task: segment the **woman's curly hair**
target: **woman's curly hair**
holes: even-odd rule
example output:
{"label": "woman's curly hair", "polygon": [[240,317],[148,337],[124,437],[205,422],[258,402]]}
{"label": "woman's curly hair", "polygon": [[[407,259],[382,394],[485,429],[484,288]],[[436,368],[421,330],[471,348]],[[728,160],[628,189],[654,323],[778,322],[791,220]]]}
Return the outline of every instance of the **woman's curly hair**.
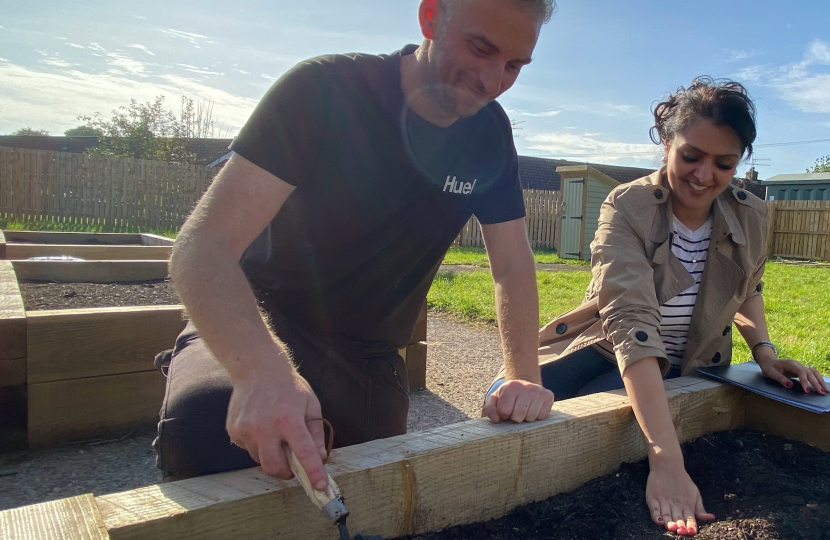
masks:
{"label": "woman's curly hair", "polygon": [[650,137],[655,144],[670,143],[676,135],[700,119],[708,120],[717,126],[730,126],[741,141],[742,149],[748,158],[752,155],[753,149],[752,145],[756,137],[756,109],[745,87],[737,82],[729,80],[715,80],[707,76],[696,77],[688,88],[680,87],[664,101],[659,102],[653,109],[655,124],[650,130]]}

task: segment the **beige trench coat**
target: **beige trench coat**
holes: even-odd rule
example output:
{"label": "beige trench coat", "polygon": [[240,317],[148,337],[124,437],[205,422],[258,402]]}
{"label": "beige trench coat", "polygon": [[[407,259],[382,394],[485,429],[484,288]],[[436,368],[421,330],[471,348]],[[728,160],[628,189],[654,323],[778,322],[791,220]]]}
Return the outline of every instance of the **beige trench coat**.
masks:
{"label": "beige trench coat", "polygon": [[[671,251],[673,228],[670,194],[664,168],[649,176],[617,187],[601,206],[598,228],[591,249],[592,278],[583,304],[550,322],[540,330],[539,360],[542,365],[587,346],[592,346],[611,362],[616,362],[621,370],[644,357],[656,357],[664,375],[670,367],[659,332],[661,320],[659,306],[694,284],[695,280]],[[740,307],[749,297],[762,294],[767,232],[765,203],[753,195],[731,185],[715,201],[713,207],[713,228],[700,288],[691,320],[680,373],[691,374],[697,367],[729,364],[732,354],[732,320]]]}

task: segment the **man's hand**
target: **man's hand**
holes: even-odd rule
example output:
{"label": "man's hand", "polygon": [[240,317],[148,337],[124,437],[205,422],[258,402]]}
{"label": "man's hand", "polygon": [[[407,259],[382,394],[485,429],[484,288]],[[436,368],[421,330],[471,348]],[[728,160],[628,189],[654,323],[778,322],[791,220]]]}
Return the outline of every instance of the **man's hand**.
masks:
{"label": "man's hand", "polygon": [[259,463],[266,474],[283,479],[290,479],[293,475],[289,467],[283,443],[287,444],[296,456],[314,487],[319,491],[325,491],[328,484],[328,477],[323,462],[326,456],[324,428],[319,401],[306,381],[292,369],[274,373],[256,373],[249,377],[233,380],[233,390],[229,405],[226,427],[233,443],[247,450],[253,459]]}
{"label": "man's hand", "polygon": [[530,422],[547,418],[551,410],[554,400],[554,396],[552,392],[539,385],[523,380],[510,380],[504,382],[499,388],[488,397],[482,411],[482,417],[489,417],[492,422],[497,423],[503,420],[510,420],[517,423]]}

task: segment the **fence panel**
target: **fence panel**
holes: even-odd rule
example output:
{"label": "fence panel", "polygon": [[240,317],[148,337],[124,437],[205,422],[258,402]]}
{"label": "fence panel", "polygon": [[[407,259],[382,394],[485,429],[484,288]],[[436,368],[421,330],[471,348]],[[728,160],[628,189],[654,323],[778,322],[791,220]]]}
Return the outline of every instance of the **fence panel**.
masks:
{"label": "fence panel", "polygon": [[811,259],[830,261],[830,201],[768,201],[768,214],[770,222],[767,253],[769,257],[777,257]]}
{"label": "fence panel", "polygon": [[187,164],[177,164],[82,154],[0,147],[0,217],[15,219],[47,219],[62,222],[147,228],[179,228],[195,203],[210,184],[219,169]]}
{"label": "fence panel", "polygon": [[[526,213],[526,227],[529,241],[532,248],[555,248],[560,233],[561,213],[561,197],[560,192],[537,190],[523,190]],[[455,245],[475,247],[484,247],[479,221],[473,215],[462,229],[455,241]]]}

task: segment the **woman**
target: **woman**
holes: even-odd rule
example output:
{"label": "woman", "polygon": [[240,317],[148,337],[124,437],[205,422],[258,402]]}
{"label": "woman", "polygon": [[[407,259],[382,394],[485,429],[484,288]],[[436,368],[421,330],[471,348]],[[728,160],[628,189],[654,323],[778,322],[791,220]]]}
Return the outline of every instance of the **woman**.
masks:
{"label": "woman", "polygon": [[[765,376],[792,387],[791,376],[798,377],[805,392],[828,392],[822,375],[796,361],[778,358],[775,346],[770,343],[764,313],[761,279],[766,259],[766,208],[762,200],[730,184],[740,160],[751,155],[756,132],[754,107],[743,86],[735,82],[716,82],[709,78],[697,78],[688,89],[681,88],[654,109],[653,141],[665,145],[664,166],[654,174],[616,188],[603,203],[592,249],[592,276],[583,305],[547,324],[540,332],[540,358],[543,384],[558,400],[625,387],[647,442],[650,473],[646,488],[646,499],[653,521],[680,535],[695,535],[698,521],[715,519],[705,511],[698,489],[685,470],[682,455],[669,410],[662,379],[693,374],[698,367],[727,364],[731,361],[733,320]],[[488,393],[489,402],[497,396],[490,396],[505,379],[498,378]],[[484,407],[494,421],[499,420],[495,407]]]}

